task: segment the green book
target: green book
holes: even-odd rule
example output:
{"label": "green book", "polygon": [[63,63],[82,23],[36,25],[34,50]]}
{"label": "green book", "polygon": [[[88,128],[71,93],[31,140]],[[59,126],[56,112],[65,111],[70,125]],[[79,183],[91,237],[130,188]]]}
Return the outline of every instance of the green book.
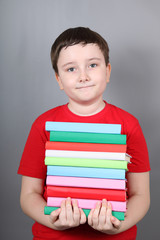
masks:
{"label": "green book", "polygon": [[126,144],[126,135],[119,134],[115,134],[97,133],[91,133],[77,132],[73,132],[55,131],[51,131],[50,134],[50,141],[61,142],[77,142],[92,143],[96,143],[115,144]]}
{"label": "green book", "polygon": [[[123,221],[125,217],[125,213],[123,212],[112,211],[112,215],[121,221]],[[45,206],[44,210],[44,214],[46,215],[50,215],[52,211],[53,211],[59,208],[60,207],[55,207]],[[87,218],[90,212],[90,209],[82,209],[84,212],[86,216]]]}
{"label": "green book", "polygon": [[85,167],[102,168],[119,169],[123,169],[127,170],[127,167],[128,161],[122,160],[115,160],[97,159],[79,158],[74,158],[56,157],[45,157],[45,165],[63,166],[81,167]]}

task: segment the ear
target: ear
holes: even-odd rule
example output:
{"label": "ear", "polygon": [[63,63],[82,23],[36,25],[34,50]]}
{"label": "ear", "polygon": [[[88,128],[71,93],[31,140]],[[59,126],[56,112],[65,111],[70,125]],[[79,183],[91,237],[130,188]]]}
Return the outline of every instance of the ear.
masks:
{"label": "ear", "polygon": [[55,73],[56,80],[58,83],[61,90],[63,90],[63,85],[59,75],[57,74],[59,73]]}
{"label": "ear", "polygon": [[109,83],[110,82],[111,68],[111,64],[109,62],[106,68],[106,82]]}

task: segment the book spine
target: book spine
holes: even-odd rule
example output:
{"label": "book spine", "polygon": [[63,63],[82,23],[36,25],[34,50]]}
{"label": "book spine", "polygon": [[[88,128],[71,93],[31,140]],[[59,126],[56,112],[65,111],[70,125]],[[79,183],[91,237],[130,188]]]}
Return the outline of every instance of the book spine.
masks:
{"label": "book spine", "polygon": [[58,166],[47,166],[47,175],[55,176],[59,176],[76,177],[82,177],[95,178],[99,178],[116,179],[125,179],[125,170],[121,169],[116,169],[98,168],[86,168],[82,167]]}
{"label": "book spine", "polygon": [[67,142],[80,142],[99,143],[116,144],[126,144],[126,135],[117,134],[113,134],[95,133],[73,132],[53,131],[55,132],[51,131],[50,134],[50,141],[58,141]]}
{"label": "book spine", "polygon": [[82,158],[99,159],[108,159],[121,160],[125,160],[126,156],[126,154],[125,153],[107,152],[94,152],[88,151],[90,152],[84,151],[76,151],[54,150],[46,150],[45,153],[46,156],[49,157],[60,157],[77,158]]}
{"label": "book spine", "polygon": [[46,122],[46,128],[45,126],[46,131],[63,131],[80,132],[86,132],[103,133],[120,134],[121,132],[121,125],[119,124],[104,124],[84,123],[66,122],[48,122],[50,121]]}
{"label": "book spine", "polygon": [[51,150],[59,150],[76,151],[84,151],[101,152],[118,152],[125,153],[126,151],[127,146],[126,145],[116,144],[108,144],[92,143],[88,143],[66,142],[53,142],[47,141],[45,147],[46,149]]}
{"label": "book spine", "polygon": [[[125,213],[124,212],[112,211],[112,215],[118,219],[118,220],[123,221],[124,221],[125,215]],[[52,211],[54,211],[58,209],[60,207],[53,207],[45,206],[44,210],[44,214],[46,215],[50,215]],[[89,214],[91,209],[82,209],[84,212],[86,216],[87,218]]]}
{"label": "book spine", "polygon": [[77,198],[92,199],[96,199],[100,200],[105,199],[115,201],[126,201],[126,191],[124,190],[98,189],[92,188],[94,189],[86,188],[79,188],[73,187],[75,188],[69,187],[63,187],[51,186],[47,186],[47,197],[65,197]]}
{"label": "book spine", "polygon": [[126,182],[125,180],[107,179],[92,178],[74,177],[53,176],[47,176],[46,180],[46,184],[48,185],[59,186],[63,186],[78,187],[95,188],[112,189],[116,189],[125,190],[126,188]]}
{"label": "book spine", "polygon": [[[91,209],[96,207],[97,200],[98,201],[100,200],[90,199],[80,199],[76,198],[78,202],[78,205],[80,208]],[[112,210],[115,211],[125,212],[126,210],[126,202],[114,201],[108,201],[110,202],[112,206]],[[60,207],[63,200],[65,200],[65,198],[55,197],[48,197],[47,200],[47,206],[51,206]]]}
{"label": "book spine", "polygon": [[126,161],[116,160],[98,159],[79,158],[65,158],[57,157],[59,158],[53,157],[45,157],[45,165],[49,165],[66,166],[83,167],[103,168],[123,169],[127,170],[127,166],[128,162]]}

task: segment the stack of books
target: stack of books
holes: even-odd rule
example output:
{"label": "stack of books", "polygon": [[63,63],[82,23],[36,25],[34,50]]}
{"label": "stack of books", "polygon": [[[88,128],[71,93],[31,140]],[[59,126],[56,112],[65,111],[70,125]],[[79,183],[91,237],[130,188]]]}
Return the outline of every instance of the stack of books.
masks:
{"label": "stack of books", "polygon": [[126,177],[127,165],[130,160],[130,156],[126,154],[126,135],[121,134],[121,124],[105,124],[83,123],[57,122],[46,122],[46,131],[50,131],[50,141],[46,141],[45,159],[45,163],[47,166],[47,175],[46,179],[47,191],[47,205],[44,210],[44,214],[49,214],[61,206],[62,200],[68,197],[78,200],[78,206],[83,209],[87,217],[92,208],[95,208],[96,202],[105,199],[111,203],[112,207],[112,215],[120,220],[124,220],[126,209]]}

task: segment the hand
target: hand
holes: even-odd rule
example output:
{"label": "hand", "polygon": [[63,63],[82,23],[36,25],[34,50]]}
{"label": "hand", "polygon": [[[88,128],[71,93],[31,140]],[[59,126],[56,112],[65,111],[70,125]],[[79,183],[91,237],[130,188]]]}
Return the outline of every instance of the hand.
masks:
{"label": "hand", "polygon": [[109,234],[116,234],[117,230],[120,228],[121,224],[121,223],[118,219],[113,216],[112,215],[112,209],[111,204],[104,199],[103,199],[101,205],[101,202],[97,202],[96,207],[95,209],[92,209],[88,217],[88,224],[93,228],[96,230]]}
{"label": "hand", "polygon": [[51,222],[57,230],[63,230],[74,227],[81,225],[79,224],[84,224],[86,221],[86,216],[82,209],[78,208],[77,200],[72,200],[72,202],[71,203],[71,198],[67,198],[67,199],[62,201],[61,206],[62,207],[54,211],[50,214],[50,220]]}

